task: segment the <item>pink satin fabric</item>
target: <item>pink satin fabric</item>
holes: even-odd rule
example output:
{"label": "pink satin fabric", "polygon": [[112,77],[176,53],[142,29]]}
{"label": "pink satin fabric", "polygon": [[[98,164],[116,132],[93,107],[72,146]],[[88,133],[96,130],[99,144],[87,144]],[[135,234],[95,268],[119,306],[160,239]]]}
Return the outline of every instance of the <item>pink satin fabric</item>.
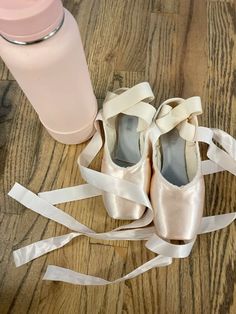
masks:
{"label": "pink satin fabric", "polygon": [[[181,186],[177,186],[172,184],[165,179],[156,165],[154,165],[154,172],[152,178],[150,190],[150,197],[154,212],[154,224],[158,235],[163,238],[170,240],[177,240],[190,241],[196,236],[202,219],[205,193],[205,188],[203,176],[201,175],[200,162],[200,155],[198,152],[198,168],[195,177],[188,184]],[[179,133],[181,130],[181,123],[185,121],[192,125],[194,129],[198,126],[196,115],[201,114],[201,102],[199,97],[193,97],[186,100],[178,99],[165,103],[160,107],[156,122],[157,127],[162,130],[163,135],[179,125]],[[154,155],[156,150],[156,142],[155,141],[153,147]]]}
{"label": "pink satin fabric", "polygon": [[[134,166],[125,168],[118,166],[112,162],[104,156],[101,169],[102,173],[108,174],[112,174],[112,176],[129,181],[138,185],[148,194],[150,186],[151,174],[151,170],[150,161],[148,157],[146,159],[142,160]],[[142,205],[120,197],[114,194],[106,192],[103,192],[103,201],[106,209],[109,215],[110,216],[115,219],[129,220],[130,219],[139,219],[143,214],[146,208],[146,207]]]}
{"label": "pink satin fabric", "polygon": [[165,180],[159,171],[155,171],[152,178],[150,191],[150,195],[154,213],[154,222],[157,234],[162,238],[176,240],[190,240],[195,237],[202,219],[204,202],[205,188],[203,176],[201,175],[196,176],[193,181],[186,185],[181,187],[175,186]]}
{"label": "pink satin fabric", "polygon": [[[101,117],[105,138],[103,158],[101,169],[101,173],[108,175],[112,178],[122,179],[124,181],[133,183],[143,191],[148,194],[150,185],[151,174],[150,155],[150,142],[147,135],[147,130],[152,122],[156,109],[146,101],[151,101],[155,98],[149,84],[145,82],[137,85],[129,89],[124,88],[116,90],[114,93],[109,92],[103,105],[103,109],[101,112]],[[115,144],[111,145],[112,141],[110,135],[111,130],[115,133],[117,132],[116,128],[117,118],[120,113],[127,114],[138,118],[137,132],[143,137],[143,145],[140,145],[141,158],[135,165],[128,167],[122,167],[116,164],[111,157]],[[117,190],[119,190],[119,194],[122,194],[120,185],[116,186],[116,191],[114,185],[111,187],[115,192],[104,190],[102,194],[103,198],[103,202],[108,214],[114,219],[131,220],[139,220],[143,215],[146,208],[145,204],[141,204],[138,202],[117,195]],[[149,208],[150,215],[153,216]],[[106,126],[110,125],[111,129]]]}

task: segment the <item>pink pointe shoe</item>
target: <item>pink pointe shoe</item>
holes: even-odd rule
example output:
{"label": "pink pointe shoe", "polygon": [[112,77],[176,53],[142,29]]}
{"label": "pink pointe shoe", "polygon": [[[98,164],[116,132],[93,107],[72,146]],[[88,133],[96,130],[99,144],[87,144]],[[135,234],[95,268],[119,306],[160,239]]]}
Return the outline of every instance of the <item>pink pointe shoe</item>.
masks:
{"label": "pink pointe shoe", "polygon": [[[151,175],[150,154],[150,143],[147,131],[152,122],[155,112],[155,108],[148,103],[155,98],[149,84],[145,82],[137,85],[131,88],[121,88],[113,92],[108,92],[103,106],[102,115],[103,128],[105,137],[104,152],[102,162],[101,172],[117,178],[124,179],[138,185],[147,193],[149,193]],[[107,192],[103,192],[103,202],[108,213],[112,218],[125,220],[132,219],[139,219],[143,214],[145,210],[145,206],[120,197],[114,194]]]}
{"label": "pink pointe shoe", "polygon": [[198,142],[194,140],[195,134],[195,130],[198,125],[197,116],[202,113],[201,101],[199,97],[193,97],[186,100],[180,98],[176,98],[165,101],[160,107],[158,111],[155,123],[156,127],[156,132],[159,132],[159,137],[157,141],[153,143],[153,172],[150,191],[151,202],[154,210],[154,222],[157,234],[164,239],[175,240],[191,240],[196,236],[202,218],[203,212],[205,188],[203,176],[201,172],[201,161]]}
{"label": "pink pointe shoe", "polygon": [[[218,129],[214,129],[198,126],[197,115],[202,114],[201,101],[199,97],[193,97],[185,100],[181,98],[175,98],[165,101],[160,107],[157,113],[155,122],[150,134],[153,150],[153,173],[150,190],[150,196],[154,214],[154,223],[157,236],[154,240],[166,239],[165,245],[168,246],[169,240],[181,240],[194,243],[197,234],[208,232],[220,229],[228,218],[230,222],[235,218],[234,214],[228,214],[202,218],[203,213],[205,189],[203,175],[210,174],[226,170],[236,176],[236,141],[227,133]],[[209,145],[207,152],[207,156],[209,159],[202,161],[200,156],[198,142],[203,142]],[[155,252],[162,253],[162,246]],[[185,257],[190,253],[180,255],[171,255]],[[218,147],[215,143],[219,143],[222,148]]]}

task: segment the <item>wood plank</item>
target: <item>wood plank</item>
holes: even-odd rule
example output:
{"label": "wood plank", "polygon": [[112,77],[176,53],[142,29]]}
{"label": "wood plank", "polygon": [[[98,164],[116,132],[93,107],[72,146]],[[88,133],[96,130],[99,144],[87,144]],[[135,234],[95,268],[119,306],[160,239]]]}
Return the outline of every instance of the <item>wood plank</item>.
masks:
{"label": "wood plank", "polygon": [[[178,20],[178,37],[177,37],[179,53],[178,54],[178,75],[179,79],[178,94],[185,98],[198,95],[202,98],[203,110],[203,116],[198,117],[201,125],[204,121],[207,114],[205,111],[205,92],[207,84],[208,59],[207,36],[207,6],[206,1],[195,1],[189,2],[189,7],[185,1],[180,1]],[[211,313],[210,292],[210,285],[208,281],[202,280],[202,276],[206,277],[210,277],[210,267],[209,256],[205,253],[210,251],[209,244],[209,240],[211,236],[206,235],[199,236],[194,249],[189,258],[180,262],[179,269],[179,274],[182,274],[179,286],[180,292],[179,296],[181,307],[184,313],[190,312],[195,313],[201,312],[204,313]],[[207,213],[205,209],[204,216]],[[205,183],[208,187],[208,182]]]}
{"label": "wood plank", "polygon": [[170,14],[173,13],[178,13],[179,9],[179,1],[173,0],[153,0],[152,3],[152,13],[157,13],[157,12]]}
{"label": "wood plank", "polygon": [[176,95],[176,65],[175,61],[176,49],[176,16],[164,14],[156,13],[151,14],[148,46],[148,50],[147,57],[145,74],[146,78],[150,83],[153,89],[155,97],[155,105],[159,106],[161,102],[167,99]]}
{"label": "wood plank", "polygon": [[2,212],[18,213],[18,210],[22,210],[22,206],[16,206],[14,201],[10,200],[7,194],[15,180],[20,180],[22,184],[28,184],[34,161],[34,155],[37,148],[38,137],[40,134],[42,128],[36,114],[31,106],[27,102],[25,97],[18,87],[17,89],[15,82],[4,82],[0,82],[2,95],[1,109],[3,113],[5,112],[2,117],[3,120],[1,124],[1,141],[2,143],[0,152],[1,156],[0,196],[4,208]]}
{"label": "wood plank", "polygon": [[[235,12],[235,5],[224,2],[209,2],[207,7],[208,25],[208,39],[209,43],[208,50],[208,63],[209,69],[207,79],[207,89],[205,94],[206,104],[206,120],[211,127],[221,128],[235,137],[236,135],[236,109],[235,86],[236,52],[234,43],[236,39],[235,28],[235,23],[236,19]],[[228,287],[235,285],[236,279],[234,270],[236,261],[235,258],[236,248],[233,242],[235,237],[235,228],[232,226],[218,233],[211,237],[209,254],[210,256],[210,291],[212,311],[217,312],[234,313],[233,301],[236,296],[236,290]],[[236,178],[227,173],[210,176],[207,182],[207,214],[213,214],[222,213],[235,211]]]}
{"label": "wood plank", "polygon": [[147,48],[146,44],[148,39],[149,26],[148,22],[150,18],[151,5],[150,1],[137,0],[133,1],[125,1],[123,0],[118,2],[122,5],[123,9],[121,13],[119,23],[122,28],[117,34],[118,38],[117,47],[117,58],[116,62],[115,69],[119,71],[128,71],[132,72],[137,71],[144,71],[145,67]]}
{"label": "wood plank", "polygon": [[3,61],[0,55],[0,80],[4,81],[5,80],[14,80],[14,78]]}

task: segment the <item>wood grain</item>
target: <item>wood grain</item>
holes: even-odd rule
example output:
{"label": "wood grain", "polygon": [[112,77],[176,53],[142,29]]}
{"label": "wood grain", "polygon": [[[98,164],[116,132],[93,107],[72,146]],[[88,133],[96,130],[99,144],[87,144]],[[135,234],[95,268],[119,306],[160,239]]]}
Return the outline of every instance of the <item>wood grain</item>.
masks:
{"label": "wood grain", "polygon": [[[83,287],[51,282],[42,282],[41,277],[49,263],[109,279],[116,279],[155,256],[145,249],[144,242],[105,241],[83,238],[74,239],[69,245],[16,269],[11,258],[13,250],[38,240],[66,233],[66,228],[41,217],[24,208],[8,197],[7,192],[16,180],[36,192],[83,183],[75,160],[86,144],[67,146],[55,142],[40,124],[36,114],[2,61],[0,65],[0,313],[90,313],[142,313],[195,314],[236,313],[236,246],[234,241],[236,234],[235,225],[216,233],[199,237],[190,257],[181,261],[177,259],[169,268],[155,269],[129,281],[106,287]],[[206,126],[222,128],[236,138],[236,2],[232,0],[118,0],[64,0],[64,4],[73,14],[78,22],[96,95],[100,105],[108,89],[130,86],[145,80],[150,81],[156,96],[155,105],[172,96],[189,97],[193,95],[202,96],[204,114],[199,121]],[[206,195],[205,216],[236,211],[236,178],[226,173],[206,177]],[[125,222],[112,220],[106,214],[101,197],[58,206],[83,223],[98,231],[109,230]],[[100,169],[101,153],[93,164],[94,169]],[[203,157],[207,148],[203,145]]]}

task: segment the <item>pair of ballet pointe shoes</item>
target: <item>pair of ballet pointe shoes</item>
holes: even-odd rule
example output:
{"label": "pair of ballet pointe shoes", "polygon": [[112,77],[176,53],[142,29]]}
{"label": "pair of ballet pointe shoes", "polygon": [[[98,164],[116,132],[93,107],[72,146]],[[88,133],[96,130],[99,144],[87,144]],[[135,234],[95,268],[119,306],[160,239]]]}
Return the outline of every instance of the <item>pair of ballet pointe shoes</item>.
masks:
{"label": "pair of ballet pointe shoes", "polygon": [[[170,240],[179,240],[188,241],[195,237],[199,229],[203,213],[205,188],[203,176],[204,172],[199,149],[199,141],[206,142],[210,145],[208,152],[209,161],[207,167],[220,167],[227,162],[219,159],[223,153],[232,163],[231,172],[235,172],[235,160],[213,144],[213,138],[221,142],[226,132],[199,127],[197,116],[202,114],[201,97],[192,97],[188,99],[174,98],[168,100],[161,104],[157,111],[150,103],[155,98],[149,85],[146,81],[128,89],[122,88],[107,94],[101,113],[102,127],[104,134],[104,149],[101,172],[110,176],[131,182],[139,187],[149,196],[153,212],[153,219],[157,235],[162,238]],[[115,219],[139,220],[145,213],[146,206],[118,195],[116,184],[114,184],[114,193],[103,191],[103,201],[108,214]],[[209,133],[212,138],[209,144]]]}

